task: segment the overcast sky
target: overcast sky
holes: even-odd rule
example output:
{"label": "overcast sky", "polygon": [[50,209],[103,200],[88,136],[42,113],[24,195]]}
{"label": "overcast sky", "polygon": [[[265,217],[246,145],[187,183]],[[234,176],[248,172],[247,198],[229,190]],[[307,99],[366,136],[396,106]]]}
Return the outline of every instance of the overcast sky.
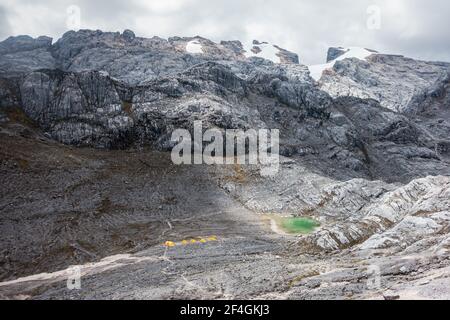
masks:
{"label": "overcast sky", "polygon": [[[396,53],[420,59],[450,61],[450,1],[446,0],[268,0],[158,0],[102,0],[98,1],[86,0],[0,0],[0,40],[4,39],[11,35],[27,34],[32,36],[47,35],[56,39],[71,28],[78,26],[83,29],[100,29],[104,31],[122,31],[130,28],[139,36],[151,37],[155,35],[166,38],[170,36],[191,36],[200,35],[215,41],[236,39],[246,42],[256,39],[273,43],[298,53],[303,64],[324,63],[327,48],[331,46],[356,46],[365,47],[388,53]],[[76,15],[77,7],[80,11],[79,20]]]}

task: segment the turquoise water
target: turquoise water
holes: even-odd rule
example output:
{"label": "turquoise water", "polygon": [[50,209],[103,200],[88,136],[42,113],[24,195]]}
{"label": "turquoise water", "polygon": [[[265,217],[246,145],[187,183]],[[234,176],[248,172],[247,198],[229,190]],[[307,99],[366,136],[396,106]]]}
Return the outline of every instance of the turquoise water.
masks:
{"label": "turquoise water", "polygon": [[313,232],[319,225],[320,227],[320,223],[314,220],[309,218],[299,217],[293,217],[289,218],[281,218],[280,221],[280,225],[287,233],[298,234],[307,234]]}

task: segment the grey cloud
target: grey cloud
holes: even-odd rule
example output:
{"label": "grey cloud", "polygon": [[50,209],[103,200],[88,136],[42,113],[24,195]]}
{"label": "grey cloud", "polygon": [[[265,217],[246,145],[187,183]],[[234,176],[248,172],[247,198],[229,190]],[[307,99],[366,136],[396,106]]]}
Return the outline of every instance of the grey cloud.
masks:
{"label": "grey cloud", "polygon": [[[150,37],[156,35],[164,37],[201,35],[216,41],[227,39],[238,39],[244,41],[250,41],[257,37],[277,44],[290,50],[298,52],[304,64],[324,63],[327,47],[340,45],[369,47],[383,52],[404,54],[411,57],[432,60],[450,60],[450,45],[449,38],[450,20],[446,18],[450,12],[450,2],[443,0],[342,0],[338,2],[333,0],[267,0],[263,1],[221,0],[214,1],[200,0],[132,0],[128,1],[48,0],[36,4],[37,11],[40,7],[42,14],[49,14],[56,10],[63,15],[67,6],[71,4],[79,5],[82,12],[82,27],[112,31],[120,31],[126,29],[133,29],[137,35]],[[62,19],[52,19],[49,15],[49,19],[31,26],[31,30],[52,30],[50,36],[58,37],[67,31]],[[381,10],[381,30],[370,30],[365,26],[368,18],[367,9],[371,5],[378,5]],[[4,30],[20,32],[23,21],[17,21],[10,16],[11,29],[2,29],[0,36],[5,37]],[[23,0],[15,0],[13,6],[24,4],[33,5],[35,1]]]}
{"label": "grey cloud", "polygon": [[0,6],[0,39],[2,39],[8,37],[10,34],[11,33],[9,23],[7,19],[7,15],[6,10],[4,7]]}

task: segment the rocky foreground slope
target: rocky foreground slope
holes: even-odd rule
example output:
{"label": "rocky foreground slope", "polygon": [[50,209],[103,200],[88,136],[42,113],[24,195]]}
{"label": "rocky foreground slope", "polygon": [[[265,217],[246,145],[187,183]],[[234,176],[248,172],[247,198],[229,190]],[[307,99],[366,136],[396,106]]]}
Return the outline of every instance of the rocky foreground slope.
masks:
{"label": "rocky foreground slope", "polygon": [[[450,298],[449,286],[450,164],[450,63],[426,62],[370,51],[367,57],[353,57],[344,49],[330,49],[328,65],[313,79],[309,67],[299,64],[299,56],[279,47],[254,40],[250,51],[238,41],[213,42],[203,38],[138,38],[129,30],[119,34],[84,30],[67,33],[54,44],[50,38],[12,37],[0,43],[0,155],[1,159],[0,242],[0,295],[6,298],[328,298]],[[261,177],[257,166],[175,166],[170,162],[171,132],[178,128],[192,129],[194,120],[202,120],[204,128],[230,129],[270,128],[280,130],[281,171],[273,177]],[[313,217],[322,224],[314,233],[297,237],[278,232],[269,215]],[[64,269],[73,264],[83,265],[83,286],[81,291],[66,290]],[[202,245],[165,248],[161,243],[215,234],[219,240]],[[371,285],[375,269],[377,286]]]}

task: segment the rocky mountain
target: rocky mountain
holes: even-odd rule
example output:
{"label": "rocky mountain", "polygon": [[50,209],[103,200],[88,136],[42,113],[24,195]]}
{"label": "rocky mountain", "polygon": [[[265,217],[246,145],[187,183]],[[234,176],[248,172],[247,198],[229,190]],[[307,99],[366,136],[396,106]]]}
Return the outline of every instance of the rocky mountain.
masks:
{"label": "rocky mountain", "polygon": [[[236,40],[217,43],[201,37],[141,38],[128,29],[122,33],[82,30],[69,32],[54,43],[47,37],[14,36],[0,43],[0,116],[1,234],[0,295],[9,298],[181,298],[381,298],[386,295],[424,297],[450,297],[448,274],[449,262],[450,108],[449,63],[420,61],[361,48],[330,48],[326,64],[315,66],[300,65],[298,54],[257,39],[247,46]],[[281,171],[273,177],[260,177],[257,166],[176,166],[170,163],[171,133],[178,128],[192,129],[195,120],[202,120],[204,129],[280,129]],[[289,235],[274,228],[274,216],[313,217],[321,226],[308,235]],[[79,292],[66,291],[62,270],[75,263],[84,266],[85,287]],[[193,249],[178,246],[170,251],[160,245],[166,240],[180,240],[215,233],[221,241]],[[360,281],[369,279],[368,266],[380,268],[381,286],[369,289]],[[426,280],[422,291],[411,288]],[[123,281],[129,289],[115,287]]]}

